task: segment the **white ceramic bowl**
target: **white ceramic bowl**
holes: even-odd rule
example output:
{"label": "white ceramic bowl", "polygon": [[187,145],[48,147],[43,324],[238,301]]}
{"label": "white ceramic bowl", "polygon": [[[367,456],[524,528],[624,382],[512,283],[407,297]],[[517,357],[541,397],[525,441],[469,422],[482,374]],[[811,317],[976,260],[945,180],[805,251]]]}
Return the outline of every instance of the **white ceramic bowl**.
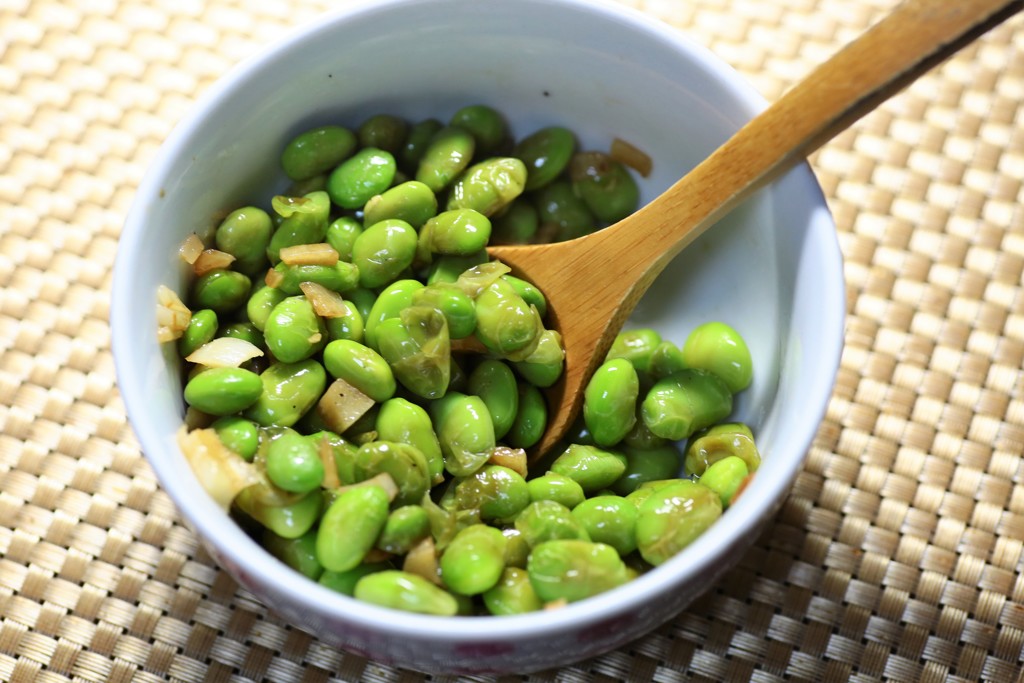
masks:
{"label": "white ceramic bowl", "polygon": [[184,290],[185,270],[175,252],[189,232],[211,233],[218,215],[246,203],[261,202],[287,185],[276,161],[288,138],[313,125],[335,122],[357,125],[366,115],[385,111],[417,119],[430,115],[444,119],[462,104],[487,103],[506,113],[519,137],[543,125],[564,124],[575,130],[586,147],[605,148],[616,135],[651,153],[655,171],[641,186],[645,202],[663,190],[763,107],[761,98],[721,61],[671,28],[617,5],[591,0],[401,0],[362,6],[326,16],[244,62],[219,81],[169,137],[138,191],[120,241],[113,288],[113,344],[120,389],[134,429],[159,480],[214,557],[239,583],[287,620],[329,642],[378,661],[425,671],[526,672],[570,663],[623,645],[671,619],[739,558],[784,499],[816,431],[831,392],[843,339],[844,293],[841,258],[833,225],[817,183],[807,167],[800,167],[750,200],[676,259],[643,300],[630,324],[656,326],[665,337],[681,343],[692,326],[714,318],[730,322],[749,340],[756,367],[754,383],[736,403],[736,416],[753,424],[765,462],[746,492],[710,531],[669,562],[618,589],[556,611],[504,618],[440,618],[400,613],[357,602],[300,577],[253,542],[204,494],[174,442],[183,414],[179,369],[173,351],[156,343],[155,292],[160,283]]}

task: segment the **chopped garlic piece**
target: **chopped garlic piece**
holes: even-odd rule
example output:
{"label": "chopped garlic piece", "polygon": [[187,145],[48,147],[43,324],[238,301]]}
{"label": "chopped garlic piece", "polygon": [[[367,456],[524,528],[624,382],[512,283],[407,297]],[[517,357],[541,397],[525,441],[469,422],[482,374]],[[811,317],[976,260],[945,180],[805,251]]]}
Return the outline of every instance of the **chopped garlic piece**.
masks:
{"label": "chopped garlic piece", "polygon": [[402,570],[423,577],[437,585],[442,585],[435,543],[431,536],[427,536],[424,540],[419,543],[408,552],[403,563]]}
{"label": "chopped garlic piece", "polygon": [[158,328],[157,333],[158,342],[162,343],[175,340],[181,337],[191,320],[191,312],[184,304],[175,292],[164,285],[160,285],[157,290],[157,304],[156,315]]}
{"label": "chopped garlic piece", "polygon": [[264,355],[263,351],[247,340],[231,337],[223,337],[214,339],[195,350],[184,360],[209,367],[238,367],[250,359]]}
{"label": "chopped garlic piece", "polygon": [[487,463],[502,466],[512,470],[524,477],[527,477],[527,464],[528,458],[525,450],[521,448],[513,448],[505,446],[498,446],[492,450]]}
{"label": "chopped garlic piece", "polygon": [[349,304],[343,298],[341,294],[329,289],[318,283],[312,282],[303,282],[299,285],[301,290],[313,307],[315,313],[319,316],[325,318],[335,318],[344,317],[350,314]]}
{"label": "chopped garlic piece", "polygon": [[651,157],[638,148],[626,141],[619,138],[614,138],[611,144],[609,154],[615,160],[635,170],[644,178],[648,177],[652,169],[653,163]]}
{"label": "chopped garlic piece", "polygon": [[335,432],[341,434],[372,408],[375,403],[373,399],[342,379],[338,378],[329,386],[319,402],[317,408],[319,415],[330,429]]}
{"label": "chopped garlic piece", "polygon": [[254,466],[223,445],[215,431],[211,429],[197,429],[190,432],[183,425],[179,430],[177,437],[178,443],[196,477],[207,492],[221,508],[227,511],[238,493],[249,486],[260,482],[260,478]]}
{"label": "chopped garlic piece", "polygon": [[191,233],[183,242],[179,248],[179,254],[182,259],[190,265],[194,264],[204,249],[204,245],[201,239],[195,233]]}
{"label": "chopped garlic piece", "polygon": [[213,270],[227,268],[235,261],[235,257],[228,253],[214,249],[205,249],[198,257],[193,264],[193,270],[197,276],[201,276]]}
{"label": "chopped garlic piece", "polygon": [[339,261],[339,253],[328,243],[316,243],[314,244],[300,244],[280,249],[280,258],[286,265],[316,265],[333,266]]}

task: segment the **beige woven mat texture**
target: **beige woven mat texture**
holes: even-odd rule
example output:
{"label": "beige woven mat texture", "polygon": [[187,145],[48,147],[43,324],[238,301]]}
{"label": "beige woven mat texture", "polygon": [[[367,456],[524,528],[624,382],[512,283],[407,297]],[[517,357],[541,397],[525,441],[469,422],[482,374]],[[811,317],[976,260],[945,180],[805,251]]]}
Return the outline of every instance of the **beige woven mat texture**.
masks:
{"label": "beige woven mat texture", "polygon": [[[1024,354],[1024,212],[1024,35],[1021,20],[1012,20],[881,108],[813,157],[838,225],[848,281],[848,339],[833,398],[808,459],[784,508],[740,564],[677,619],[628,647],[582,664],[527,677],[528,681],[1020,681],[1024,638],[1024,395],[1020,376]],[[130,431],[115,383],[108,320],[111,273],[120,227],[140,178],[166,134],[217,76],[295,23],[309,21],[340,2],[268,0],[0,0],[0,665],[1,681],[380,681],[408,683],[427,679],[346,654],[280,622],[211,563],[159,488]],[[893,5],[891,0],[636,0],[632,3],[711,47],[771,99]]]}

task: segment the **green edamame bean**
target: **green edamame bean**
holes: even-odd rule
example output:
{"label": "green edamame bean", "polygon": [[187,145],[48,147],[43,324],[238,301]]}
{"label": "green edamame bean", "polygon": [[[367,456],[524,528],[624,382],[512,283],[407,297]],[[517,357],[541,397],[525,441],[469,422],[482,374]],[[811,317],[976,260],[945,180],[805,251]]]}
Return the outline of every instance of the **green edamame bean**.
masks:
{"label": "green edamame bean", "polygon": [[613,547],[622,557],[636,550],[636,531],[637,511],[634,503],[621,496],[611,495],[601,495],[587,499],[572,509],[572,513],[587,532],[593,542],[604,543]]}
{"label": "green edamame bean", "polygon": [[262,426],[278,426],[289,427],[293,425],[315,405],[322,395],[326,387],[326,373],[322,365],[313,358],[295,363],[272,363],[260,376],[262,390],[255,402],[246,409],[243,416]]}
{"label": "green edamame bean", "polygon": [[324,322],[327,329],[328,337],[331,341],[344,340],[360,343],[363,341],[365,324],[358,307],[353,301],[344,301],[345,312],[342,316],[326,318]]}
{"label": "green edamame bean", "polygon": [[446,126],[435,133],[423,153],[416,171],[415,180],[422,182],[436,193],[445,189],[471,162],[475,149],[475,139],[469,131],[456,126]]}
{"label": "green edamame bean", "polygon": [[720,460],[730,456],[740,457],[745,463],[750,473],[759,469],[761,459],[752,432],[748,426],[740,423],[725,423],[712,426],[705,431],[695,436],[687,448],[684,465],[687,473],[699,476],[703,475],[707,468]]}
{"label": "green edamame bean", "polygon": [[235,257],[232,268],[251,277],[264,268],[267,260],[266,252],[273,229],[271,218],[264,210],[257,207],[249,206],[232,211],[220,224],[215,231],[215,244],[217,249]]}
{"label": "green edamame bean", "polygon": [[399,156],[403,170],[409,173],[415,173],[430,142],[437,133],[444,125],[436,119],[425,119],[410,126],[407,137]]}
{"label": "green edamame bean", "polygon": [[[440,503],[435,503],[431,496],[426,496],[420,504],[428,514],[431,524],[431,533],[434,540],[435,552],[442,552],[460,530],[470,525],[480,523],[478,511],[474,510],[459,510],[450,505],[450,500],[446,500],[447,496],[442,496]],[[451,491],[450,486],[445,492]]]}
{"label": "green edamame bean", "polygon": [[304,180],[294,182],[289,185],[284,194],[287,196],[303,196],[312,192],[321,191],[326,191],[326,183],[327,177],[326,173],[322,173]]}
{"label": "green edamame bean", "polygon": [[391,511],[377,541],[376,547],[387,552],[400,555],[406,554],[418,543],[427,537],[430,533],[430,519],[423,507],[419,505],[403,505]]}
{"label": "green edamame bean", "polygon": [[377,299],[377,294],[373,291],[366,288],[357,287],[346,293],[346,299],[353,303],[364,322],[364,332],[365,330],[365,324],[368,319],[373,306]]}
{"label": "green edamame bean", "polygon": [[518,411],[519,396],[516,379],[510,368],[500,360],[486,359],[479,363],[469,375],[467,389],[469,393],[480,397],[486,404],[494,426],[495,439],[501,440],[511,428]]}
{"label": "green edamame bean", "polygon": [[520,278],[507,274],[503,274],[501,279],[512,286],[516,293],[521,297],[529,304],[535,306],[542,317],[546,316],[547,308],[547,302],[545,297],[541,291],[534,285]]}
{"label": "green edamame bean", "polygon": [[[364,317],[364,340],[367,346],[378,351],[376,328],[384,320],[399,316],[400,312],[411,305],[413,294],[424,286],[421,282],[411,279],[402,279],[387,285],[378,295],[368,313]],[[354,292],[348,295],[353,296]]]}
{"label": "green edamame bean", "polygon": [[491,243],[496,244],[523,244],[531,242],[538,231],[539,225],[539,219],[537,211],[528,198],[522,196],[509,204],[505,211],[493,217],[492,222],[492,236]]}
{"label": "green edamame bean", "polygon": [[510,268],[499,261],[487,261],[464,270],[456,279],[455,284],[474,300],[489,286],[500,287],[503,293],[514,294],[515,290],[511,285],[501,279],[501,275],[509,272]]}
{"label": "green edamame bean", "polygon": [[581,486],[571,478],[549,471],[543,475],[532,479],[527,482],[528,489],[532,502],[543,500],[550,500],[558,503],[571,510],[584,501],[586,496]]}
{"label": "green edamame bean", "polygon": [[377,341],[380,354],[390,366],[396,379],[407,389],[418,396],[428,399],[440,398],[448,389],[451,367],[451,353],[446,321],[442,313],[430,307],[415,306],[401,311],[398,318],[390,318],[380,323],[377,328]]}
{"label": "green edamame bean", "polygon": [[348,293],[359,284],[360,273],[358,267],[352,263],[339,261],[332,265],[304,264],[290,265],[280,262],[273,269],[282,276],[276,288],[290,297],[302,294],[301,284],[307,282],[316,283],[330,290],[341,293]]}
{"label": "green edamame bean", "polygon": [[629,580],[630,575],[618,553],[609,545],[578,540],[553,540],[535,547],[528,562],[527,571],[531,584],[539,598],[544,602],[560,600],[574,602],[593,596],[622,585]]}
{"label": "green edamame bean", "polygon": [[694,433],[724,419],[732,411],[732,395],[724,381],[710,372],[695,369],[681,371],[660,380],[650,389],[643,401],[641,411],[642,418],[651,432],[660,437],[675,440],[685,439]]}
{"label": "green edamame bean", "polygon": [[324,571],[316,556],[315,546],[316,536],[315,532],[310,531],[297,538],[290,539],[279,536],[268,529],[262,535],[262,544],[270,553],[289,566],[305,576],[313,580],[318,580]]}
{"label": "green edamame bean", "polygon": [[359,127],[357,133],[360,146],[366,148],[376,148],[387,151],[393,155],[398,153],[403,148],[408,130],[408,123],[403,119],[397,116],[389,114],[377,114],[366,119]]}
{"label": "green edamame bean", "polygon": [[682,481],[691,481],[682,479],[678,477],[673,477],[667,479],[646,481],[638,485],[632,492],[628,493],[625,497],[632,502],[637,507],[638,511],[643,503],[655,493]]}
{"label": "green edamame bean", "polygon": [[321,565],[327,570],[337,572],[349,570],[359,565],[376,541],[387,520],[389,505],[387,493],[379,486],[367,485],[347,489],[338,495],[323,514],[316,537],[316,552]]}
{"label": "green edamame bean", "polygon": [[464,272],[471,268],[488,262],[488,256],[486,251],[482,249],[479,251],[465,256],[451,255],[443,255],[433,259],[429,269],[427,283],[431,284],[440,283],[455,283]]}
{"label": "green edamame bean", "polygon": [[219,329],[217,333],[218,339],[222,337],[240,339],[248,342],[262,350],[266,350],[265,340],[261,331],[256,328],[251,322],[238,322],[229,324]]}
{"label": "green edamame bean", "polygon": [[478,610],[476,603],[473,596],[466,596],[458,594],[450,593],[455,598],[457,605],[456,616],[466,616],[470,617],[477,616]]}
{"label": "green edamame bean", "polygon": [[[581,420],[577,419],[566,433],[564,440],[564,444],[575,443],[585,445],[595,445],[592,437],[585,423]],[[561,453],[555,453],[556,456]]]}
{"label": "green edamame bean", "polygon": [[655,435],[651,432],[642,418],[642,403],[638,402],[636,406],[636,412],[637,418],[632,429],[626,435],[623,439],[622,444],[625,447],[635,449],[651,449],[658,448],[667,444],[668,440]]}
{"label": "green edamame bean", "polygon": [[452,476],[463,477],[471,475],[483,466],[496,444],[492,420],[485,404],[480,397],[449,391],[440,399],[432,403],[429,408],[444,458],[445,468]]}
{"label": "green edamame bean", "polygon": [[508,138],[508,127],[503,115],[495,109],[487,105],[477,104],[463,107],[456,111],[450,119],[449,124],[469,131],[473,136],[475,141],[476,153],[482,156],[495,152]]}
{"label": "green edamame bean", "polygon": [[200,347],[212,340],[216,335],[218,327],[218,318],[216,312],[210,309],[204,309],[193,312],[189,324],[178,341],[178,353],[183,358],[188,356]]}
{"label": "green edamame bean", "polygon": [[463,529],[454,537],[439,559],[442,581],[452,592],[463,595],[477,595],[486,591],[495,586],[500,578],[505,567],[504,558],[506,539],[499,529],[482,524],[474,524]]}
{"label": "green edamame bean", "polygon": [[409,444],[419,450],[426,460],[428,475],[431,482],[437,483],[442,474],[444,467],[443,455],[429,415],[424,408],[405,399],[396,397],[383,402],[376,416],[375,426],[378,436],[382,440]]}
{"label": "green edamame bean", "polygon": [[241,368],[222,367],[208,369],[194,376],[186,385],[184,391],[184,399],[190,406],[204,413],[220,416],[233,414],[245,409],[254,404],[261,396],[263,388],[259,375]]}
{"label": "green edamame bean", "polygon": [[354,589],[354,597],[359,600],[385,607],[409,612],[443,616],[453,616],[457,614],[459,605],[455,597],[426,579],[418,575],[398,570],[384,570],[366,575],[357,582]]}
{"label": "green edamame bean", "polygon": [[518,410],[512,426],[505,436],[505,441],[511,446],[518,448],[529,448],[536,444],[542,437],[547,424],[547,406],[543,396],[538,388],[528,383],[518,383]]}
{"label": "green edamame bean", "polygon": [[543,330],[539,336],[537,345],[533,352],[520,361],[513,363],[513,367],[522,377],[535,386],[543,388],[552,386],[561,376],[564,369],[565,352],[560,335],[556,330]]}
{"label": "green edamame bean", "polygon": [[623,453],[626,459],[626,467],[623,473],[612,485],[612,490],[620,495],[627,495],[637,489],[641,484],[651,481],[665,480],[677,476],[681,468],[681,455],[674,445],[664,445],[647,448],[635,448],[627,446],[623,448]]}
{"label": "green edamame bean", "polygon": [[522,161],[513,157],[495,157],[473,165],[457,178],[451,188],[446,206],[447,210],[473,209],[485,216],[490,217],[496,215],[523,193],[528,171]]}
{"label": "green edamame bean", "polygon": [[534,200],[540,226],[540,231],[552,237],[547,241],[564,241],[576,238],[593,232],[597,226],[596,219],[583,201],[575,193],[570,183],[566,180],[555,180],[533,193]]}
{"label": "green edamame bean", "polygon": [[498,280],[487,287],[476,299],[476,313],[477,319],[476,336],[487,348],[496,354],[514,360],[523,360],[536,349],[543,326],[536,308],[530,306],[504,281]]}
{"label": "green edamame bean", "polygon": [[278,502],[272,505],[262,500],[257,486],[252,486],[242,490],[236,497],[235,503],[239,509],[267,529],[279,536],[288,539],[298,538],[310,531],[319,518],[323,499],[319,491],[315,491],[282,504]]}
{"label": "green edamame bean", "polygon": [[370,226],[385,220],[394,219],[401,220],[418,229],[437,213],[437,197],[431,189],[419,181],[412,180],[401,183],[370,199],[363,208],[364,224]]}
{"label": "green edamame bean", "polygon": [[323,361],[325,368],[332,377],[343,379],[351,385],[377,402],[383,402],[392,397],[397,387],[393,372],[383,357],[372,349],[360,343],[347,340],[337,340],[329,343],[323,350]]}
{"label": "green edamame bean", "polygon": [[604,489],[612,485],[623,473],[626,467],[626,458],[620,453],[582,444],[572,444],[551,463],[550,470],[574,480],[588,493]]}
{"label": "green edamame bean", "polygon": [[307,493],[320,487],[324,476],[324,467],[316,445],[296,432],[287,432],[270,442],[266,452],[266,467],[267,475],[276,487],[295,493]]}
{"label": "green edamame bean", "polygon": [[556,179],[567,167],[576,147],[575,135],[568,128],[554,126],[541,129],[521,140],[515,147],[513,155],[522,160],[528,171],[526,189],[532,191],[547,185]]}
{"label": "green edamame bean", "polygon": [[542,609],[543,605],[530,583],[528,573],[525,569],[514,567],[506,567],[496,585],[482,594],[482,599],[490,614],[496,616],[501,616],[528,613]]}
{"label": "green edamame bean", "polygon": [[354,596],[355,587],[359,580],[368,575],[382,571],[391,569],[390,565],[384,562],[375,562],[371,563],[363,563],[351,569],[341,572],[323,571],[319,578],[318,583],[344,595]]}
{"label": "green edamame bean", "polygon": [[741,335],[732,327],[722,322],[708,322],[697,327],[691,332],[682,348],[683,361],[687,367],[706,370],[713,373],[725,381],[731,393],[736,393],[750,386],[753,375],[753,366],[750,351]]}
{"label": "green edamame bean", "polygon": [[593,374],[585,389],[583,413],[586,424],[597,446],[612,446],[621,441],[634,425],[636,418],[636,403],[639,393],[639,381],[635,368],[627,359],[618,358],[604,362]]}
{"label": "green edamame bean", "polygon": [[363,444],[357,451],[353,465],[356,481],[363,481],[379,474],[386,473],[390,475],[399,489],[394,501],[398,506],[419,503],[427,492],[431,481],[426,460],[421,451],[408,444],[376,440]]}
{"label": "green edamame bean", "polygon": [[264,338],[269,350],[278,361],[286,363],[294,363],[308,358],[323,348],[327,341],[327,330],[322,318],[318,316],[309,300],[304,296],[294,296],[285,298],[273,308],[265,324],[264,331]]}
{"label": "green edamame bean", "polygon": [[638,548],[645,561],[656,566],[663,563],[687,546],[703,533],[722,515],[722,504],[719,495],[706,486],[687,480],[682,480],[654,491],[639,505],[636,526],[636,536]]}
{"label": "green edamame bean", "polygon": [[349,216],[342,216],[329,223],[324,236],[324,241],[332,247],[338,253],[340,261],[351,262],[353,246],[357,237],[363,232],[363,223]]}
{"label": "green edamame bean", "polygon": [[[325,467],[329,467],[332,460],[340,485],[349,485],[357,483],[354,464],[358,448],[343,437],[320,426],[314,428],[303,424],[306,420],[296,424],[296,428],[312,430],[317,429],[304,438],[315,446],[325,463]],[[313,412],[309,414],[315,415],[317,413]]]}
{"label": "green edamame bean", "polygon": [[427,220],[420,231],[418,249],[420,261],[428,261],[431,254],[456,255],[467,256],[481,251],[487,245],[491,232],[491,224],[487,216],[471,208],[458,208],[443,212]]}
{"label": "green edamame bean", "polygon": [[256,289],[249,298],[246,307],[247,317],[257,330],[263,331],[272,311],[276,305],[289,296],[279,289],[264,285]]}
{"label": "green edamame bean", "polygon": [[356,136],[349,130],[340,126],[329,125],[317,127],[304,132],[290,141],[282,153],[281,162],[282,167],[288,177],[294,180],[304,180],[328,171],[338,165],[356,149],[357,143]]}
{"label": "green edamame bean", "polygon": [[252,284],[250,278],[240,272],[224,269],[214,269],[197,278],[193,284],[191,298],[194,303],[193,309],[211,309],[219,315],[230,314],[242,305],[248,297]]}
{"label": "green edamame bean", "polygon": [[589,540],[589,536],[577,518],[573,516],[570,509],[553,500],[540,500],[532,502],[521,511],[514,521],[514,525],[528,545],[533,549],[545,542],[558,539],[568,539]]}
{"label": "green edamame bean", "polygon": [[651,352],[648,369],[648,373],[653,380],[661,379],[686,368],[687,366],[681,349],[670,341],[664,340]]}
{"label": "green edamame bean", "polygon": [[657,347],[661,344],[662,338],[658,332],[649,328],[641,328],[621,332],[615,339],[606,356],[606,360],[611,360],[617,358],[624,358],[630,361],[639,373],[645,373],[649,371],[652,355]]}
{"label": "green edamame bean", "polygon": [[737,456],[728,456],[711,464],[700,478],[699,482],[719,495],[723,508],[727,508],[742,487],[749,474],[748,468],[743,459]]}
{"label": "green edamame bean", "polygon": [[485,465],[481,469],[459,482],[455,488],[456,501],[460,509],[479,509],[481,520],[510,520],[531,502],[529,488],[523,476],[506,467],[498,465]]}
{"label": "green edamame bean", "polygon": [[375,288],[388,284],[394,280],[413,263],[415,257],[418,237],[414,228],[403,220],[389,219],[372,225],[363,231],[356,239],[353,245],[352,258],[359,271],[359,285],[368,288]]}
{"label": "green edamame bean", "polygon": [[259,447],[259,430],[253,422],[236,416],[223,416],[214,421],[211,425],[221,442],[230,450],[236,453],[246,461],[252,461]]}
{"label": "green edamame bean", "polygon": [[453,353],[450,359],[450,369],[449,390],[454,391],[458,391],[462,393],[467,393],[468,381],[468,375]]}
{"label": "green edamame bean", "polygon": [[275,212],[283,218],[282,222],[272,234],[266,250],[267,257],[274,265],[280,261],[280,249],[288,247],[323,242],[328,224],[330,209],[330,202],[327,192],[315,191],[300,197],[275,196],[271,202]]}
{"label": "green edamame bean", "polygon": [[569,164],[569,173],[574,191],[580,196],[590,211],[597,219],[606,223],[615,223],[637,210],[639,203],[639,188],[634,178],[624,166],[603,152],[581,152],[574,155]]}
{"label": "green edamame bean", "polygon": [[474,302],[463,290],[453,284],[437,282],[417,291],[412,296],[412,306],[428,306],[436,309],[444,315],[448,325],[450,339],[461,339],[469,336],[474,332],[476,325],[476,311]]}
{"label": "green edamame bean", "polygon": [[337,166],[329,175],[327,183],[327,192],[332,202],[341,208],[350,210],[361,209],[375,195],[380,194],[390,187],[397,171],[397,167],[394,157],[390,152],[372,147],[367,147],[357,152]]}
{"label": "green edamame bean", "polygon": [[506,538],[505,561],[506,567],[510,567],[525,568],[530,550],[529,544],[518,530],[513,527],[505,527],[500,530]]}

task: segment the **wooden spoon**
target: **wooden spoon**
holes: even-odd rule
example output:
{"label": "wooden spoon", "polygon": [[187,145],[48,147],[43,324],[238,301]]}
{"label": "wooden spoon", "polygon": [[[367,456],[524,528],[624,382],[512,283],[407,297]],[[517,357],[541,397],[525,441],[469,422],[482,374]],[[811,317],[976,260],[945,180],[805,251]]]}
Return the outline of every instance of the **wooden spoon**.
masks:
{"label": "wooden spoon", "polygon": [[515,274],[537,285],[548,298],[549,326],[561,332],[566,351],[564,377],[548,391],[549,419],[545,434],[532,455],[542,455],[568,431],[580,409],[586,382],[603,360],[610,345],[642,295],[672,258],[752,193],[802,161],[816,149],[938,63],[1023,8],[1024,0],[905,0],[893,12],[817,69],[744,127],[684,177],[649,204],[618,223],[587,236],[560,243],[525,246],[490,246],[490,256],[509,265]]}

